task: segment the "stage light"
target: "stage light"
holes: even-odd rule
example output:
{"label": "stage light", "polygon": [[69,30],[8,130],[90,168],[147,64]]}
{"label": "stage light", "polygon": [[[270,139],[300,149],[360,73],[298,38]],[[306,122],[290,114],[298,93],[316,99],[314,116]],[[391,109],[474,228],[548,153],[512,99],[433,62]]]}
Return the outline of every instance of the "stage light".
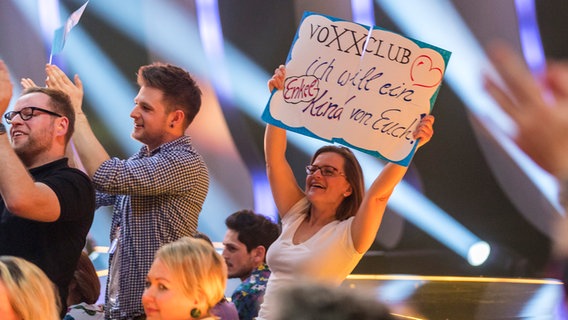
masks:
{"label": "stage light", "polygon": [[[232,102],[235,100],[233,87],[230,80],[230,73],[225,53],[222,29],[217,0],[197,0],[196,5],[197,19],[203,47],[209,65],[212,70],[209,74],[210,80],[213,84],[216,92],[222,104],[223,109],[230,109],[238,107]],[[262,162],[253,158],[249,160],[248,170],[250,171],[254,200],[254,211],[268,216],[274,222],[278,222],[278,214],[270,191],[270,187],[266,175],[264,165],[256,162]],[[227,121],[238,120],[229,118]],[[226,116],[230,114],[227,111]]]}
{"label": "stage light", "polygon": [[[90,1],[89,10],[95,13],[98,17],[114,27],[116,31],[124,34],[147,49],[154,58],[184,67],[198,77],[208,78],[209,71],[208,64],[203,63],[206,59],[200,39],[199,28],[194,15],[190,13],[188,9],[177,2],[156,0],[145,0],[134,7],[130,1],[113,1],[111,6],[107,1]],[[155,17],[167,17],[156,22]]]}
{"label": "stage light", "polygon": [[467,256],[467,260],[470,265],[475,266],[480,266],[486,261],[489,256],[491,252],[491,248],[487,242],[483,241],[478,241],[480,242],[475,243],[469,248]]}
{"label": "stage light", "polygon": [[40,23],[42,27],[42,36],[47,47],[51,48],[50,47],[53,40],[54,35],[54,31],[61,26],[61,22],[59,18],[59,0],[47,0],[45,1],[38,1],[38,8],[40,20]]}
{"label": "stage light", "polygon": [[353,21],[363,24],[367,26],[372,26],[375,24],[374,11],[374,5],[373,0],[351,0],[351,4]]}
{"label": "stage light", "polygon": [[542,314],[541,310],[553,310],[557,312],[553,313],[559,318],[556,319],[567,319],[566,306],[562,298],[564,295],[563,286],[544,285],[537,289],[533,295],[519,312],[518,315],[518,319],[529,319],[534,316]]}
{"label": "stage light", "polygon": [[539,77],[542,76],[545,71],[546,63],[536,15],[536,10],[534,0],[514,0],[518,18],[519,34],[522,48],[526,62],[533,74]]}
{"label": "stage light", "polygon": [[395,188],[388,205],[408,221],[426,232],[435,239],[465,259],[469,261],[472,246],[484,242],[465,227],[458,222],[409,184],[403,181]]}
{"label": "stage light", "polygon": [[[445,78],[456,94],[461,98],[481,129],[480,136],[492,140],[498,145],[505,156],[488,153],[486,157],[494,168],[495,177],[501,182],[503,189],[517,205],[518,210],[541,231],[547,233],[550,222],[559,215],[563,215],[563,210],[558,201],[558,185],[552,176],[537,165],[513,143],[509,137],[514,134],[515,128],[509,117],[498,107],[482,86],[484,72],[490,75],[496,75],[483,49],[449,0],[428,1],[412,0],[407,1],[375,0],[395,22],[405,34],[434,44],[452,51],[452,57]],[[542,56],[539,52],[540,42],[532,0],[517,0],[515,8],[523,20],[519,21],[520,35],[523,47],[532,70],[541,70],[543,66]],[[545,199],[547,205],[536,207],[540,200],[527,198],[517,186],[510,183],[512,175],[526,175]],[[507,177],[504,173],[512,170],[501,170],[498,156],[510,158],[520,167]],[[425,12],[428,12],[429,23],[422,23]],[[514,23],[515,19],[509,19]]]}

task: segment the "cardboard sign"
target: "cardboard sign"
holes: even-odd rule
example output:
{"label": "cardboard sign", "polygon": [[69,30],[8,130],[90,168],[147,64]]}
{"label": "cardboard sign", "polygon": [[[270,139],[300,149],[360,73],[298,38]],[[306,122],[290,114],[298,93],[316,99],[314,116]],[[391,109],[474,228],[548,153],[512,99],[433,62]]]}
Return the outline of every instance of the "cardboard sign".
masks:
{"label": "cardboard sign", "polygon": [[413,132],[422,117],[431,111],[440,86],[451,53],[444,50],[377,27],[370,27],[332,17],[306,12],[298,29],[287,59],[284,89],[273,92],[262,116],[264,121],[282,128],[326,141],[339,143],[404,166],[408,165],[416,148]]}

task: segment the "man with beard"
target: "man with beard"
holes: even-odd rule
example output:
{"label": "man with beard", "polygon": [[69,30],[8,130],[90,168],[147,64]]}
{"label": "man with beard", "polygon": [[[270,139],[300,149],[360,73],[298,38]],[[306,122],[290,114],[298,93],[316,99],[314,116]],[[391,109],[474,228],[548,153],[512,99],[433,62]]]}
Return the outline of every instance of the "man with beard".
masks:
{"label": "man with beard", "polygon": [[227,264],[229,278],[240,278],[242,282],[235,290],[232,296],[232,301],[237,308],[240,320],[247,320],[254,319],[258,314],[268,279],[270,275],[270,271],[266,263],[266,253],[271,244],[277,239],[280,233],[279,226],[260,214],[256,214],[249,210],[241,210],[230,215],[225,222],[228,229],[223,240],[224,249],[222,254]]}
{"label": "man with beard", "polygon": [[[21,257],[35,264],[42,269],[59,290],[62,316],[66,311],[67,290],[93,220],[95,205],[95,193],[89,177],[79,170],[69,167],[65,152],[67,144],[73,134],[75,116],[69,97],[62,92],[47,88],[32,87],[25,90],[14,105],[13,110],[5,113],[4,118],[10,126],[10,140],[6,134],[6,127],[0,122],[0,193],[2,197],[0,204],[0,255],[9,255]],[[12,96],[12,86],[6,65],[0,59],[0,113],[4,113],[7,109]]]}

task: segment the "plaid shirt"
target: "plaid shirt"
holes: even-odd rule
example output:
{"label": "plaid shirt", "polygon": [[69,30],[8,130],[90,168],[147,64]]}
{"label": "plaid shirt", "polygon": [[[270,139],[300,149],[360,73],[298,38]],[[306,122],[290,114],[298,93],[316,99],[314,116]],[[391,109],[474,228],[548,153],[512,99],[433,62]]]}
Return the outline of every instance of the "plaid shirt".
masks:
{"label": "plaid shirt", "polygon": [[251,275],[238,286],[233,293],[231,299],[237,309],[240,320],[252,320],[257,316],[261,305],[268,280],[271,273],[267,264],[265,263],[252,271]]}
{"label": "plaid shirt", "polygon": [[[114,205],[111,227],[111,243],[118,234],[118,244],[116,251],[112,252],[112,245],[109,257],[109,276],[107,282],[105,317],[115,319],[128,319],[144,314],[141,298],[145,287],[145,278],[153,261],[155,252],[164,244],[174,241],[184,236],[191,236],[197,228],[199,214],[208,191],[209,177],[207,168],[202,158],[192,146],[190,137],[185,136],[164,144],[152,151],[145,147],[127,160],[113,158],[106,161],[98,168],[93,178],[93,182],[97,190],[97,206]],[[109,298],[111,281],[116,284],[116,296]],[[112,261],[116,255],[118,261]],[[114,265],[118,270],[112,270]]]}

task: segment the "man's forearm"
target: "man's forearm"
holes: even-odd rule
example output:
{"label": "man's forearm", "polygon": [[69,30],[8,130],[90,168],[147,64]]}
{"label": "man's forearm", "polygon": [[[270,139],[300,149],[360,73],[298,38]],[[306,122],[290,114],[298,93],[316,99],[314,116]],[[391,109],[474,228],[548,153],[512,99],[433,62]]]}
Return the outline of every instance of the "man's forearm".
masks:
{"label": "man's forearm", "polygon": [[14,151],[8,140],[7,133],[0,135],[0,191],[6,207],[12,214],[28,219],[47,222],[57,220],[60,213],[60,209],[59,202],[55,193],[49,187],[42,183],[38,183],[33,180],[26,168]]}
{"label": "man's forearm", "polygon": [[83,113],[76,113],[76,120],[75,131],[73,135],[73,140],[75,148],[84,167],[90,177],[93,177],[96,171],[102,163],[110,158],[108,154],[100,142],[99,142],[91,128],[86,117]]}

